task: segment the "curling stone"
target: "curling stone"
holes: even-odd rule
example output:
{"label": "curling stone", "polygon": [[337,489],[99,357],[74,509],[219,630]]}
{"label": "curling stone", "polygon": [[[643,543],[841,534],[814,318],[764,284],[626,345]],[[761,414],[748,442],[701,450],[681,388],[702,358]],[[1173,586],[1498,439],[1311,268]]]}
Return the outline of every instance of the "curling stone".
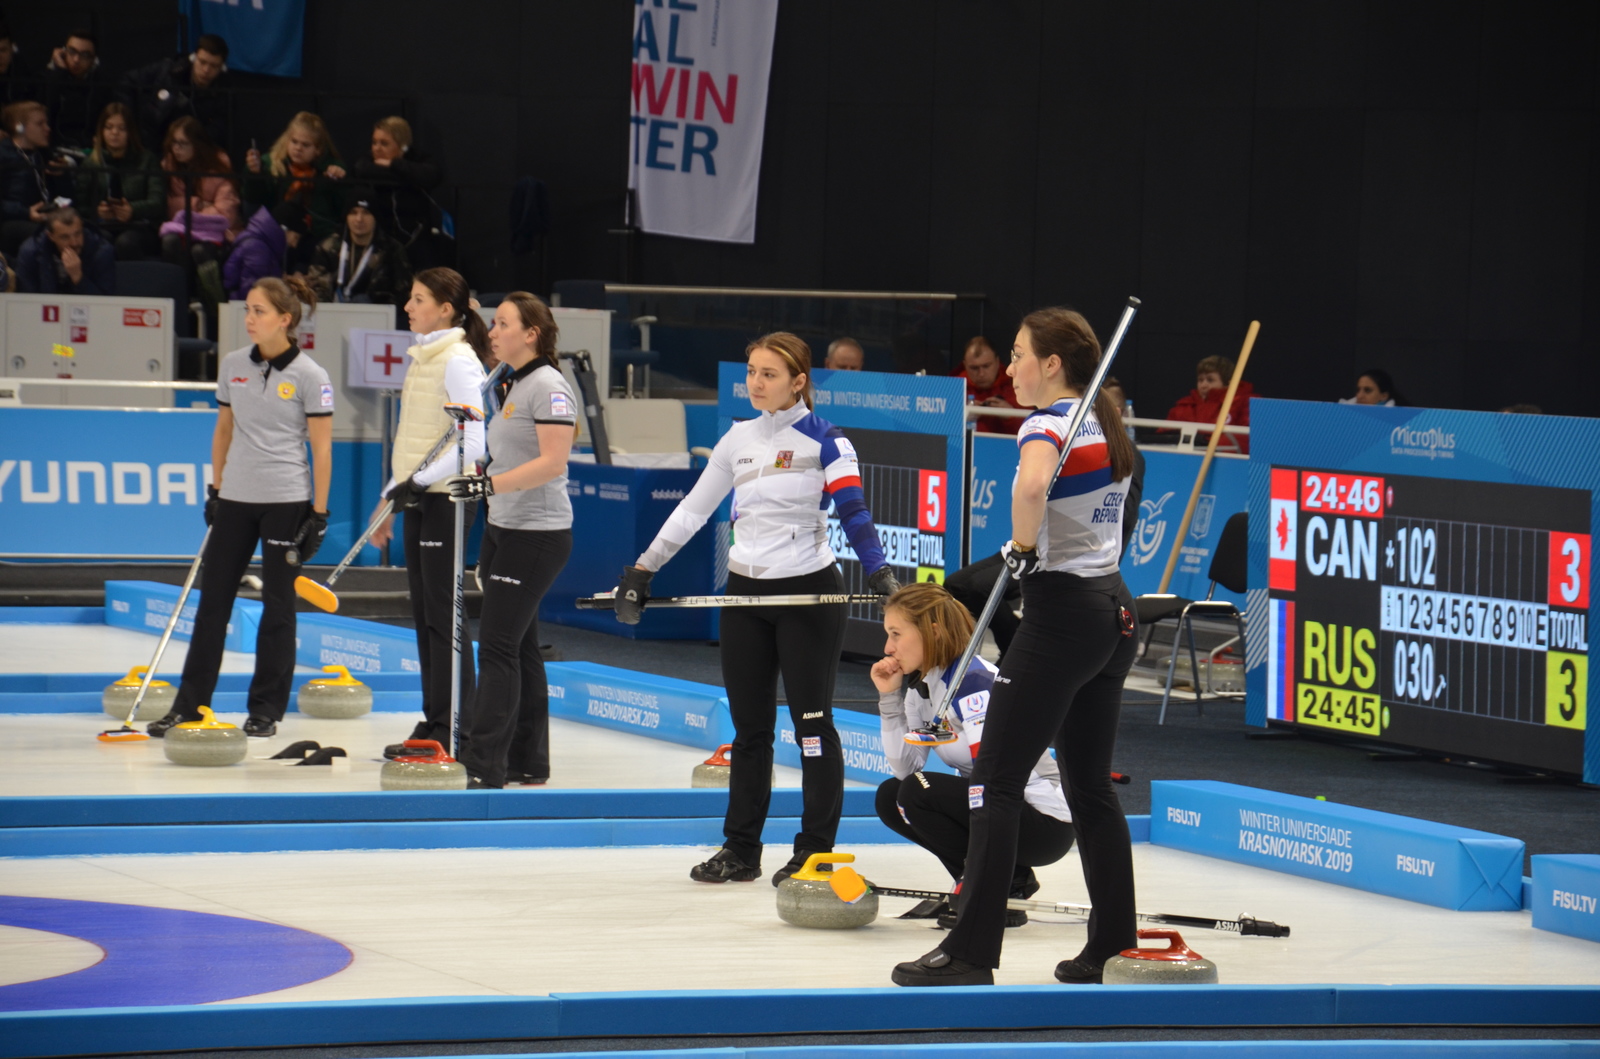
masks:
{"label": "curling stone", "polygon": [[876,918],[878,911],[878,894],[868,890],[852,904],[842,899],[830,884],[833,872],[818,869],[819,863],[834,865],[854,861],[854,855],[845,853],[817,853],[809,856],[801,869],[777,885],[777,913],[782,920],[797,926],[822,929],[849,929],[867,925]]}
{"label": "curling stone", "polygon": [[730,783],[731,764],[726,755],[732,750],[732,744],[723,744],[716,749],[711,757],[704,762],[694,767],[691,780],[691,788],[728,788]]}
{"label": "curling stone", "polygon": [[327,719],[346,719],[362,716],[372,711],[373,697],[371,688],[351,675],[346,667],[337,665],[326,665],[323,670],[336,676],[312,678],[300,687],[297,698],[298,710],[308,716]]}
{"label": "curling stone", "polygon": [[202,720],[181,723],[168,730],[163,740],[164,751],[168,760],[180,765],[197,766],[224,766],[238,763],[246,758],[248,739],[243,730],[231,724],[218,721],[211,707],[201,706]]}
{"label": "curling stone", "polygon": [[1166,940],[1168,945],[1166,949],[1131,948],[1108,960],[1103,968],[1103,983],[1109,985],[1153,985],[1218,984],[1217,965],[1187,947],[1176,929],[1140,929],[1137,936],[1142,940],[1151,939]]}
{"label": "curling stone", "polygon": [[[104,713],[120,720],[127,718],[128,712],[137,698],[139,690],[148,667],[139,666],[130,670],[127,676],[106,686],[101,696]],[[176,688],[168,682],[153,678],[133,720],[145,721],[158,719],[170,711],[176,697]]]}
{"label": "curling stone", "polygon": [[465,767],[448,755],[436,740],[406,740],[404,745],[414,751],[413,755],[388,760],[383,764],[380,775],[380,785],[382,790],[458,790],[467,788],[468,777]]}

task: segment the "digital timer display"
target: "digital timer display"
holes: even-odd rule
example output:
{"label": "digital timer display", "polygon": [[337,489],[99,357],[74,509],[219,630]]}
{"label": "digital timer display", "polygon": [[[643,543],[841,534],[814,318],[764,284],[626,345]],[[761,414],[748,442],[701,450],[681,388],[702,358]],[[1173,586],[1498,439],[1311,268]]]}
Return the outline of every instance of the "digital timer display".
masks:
{"label": "digital timer display", "polygon": [[1271,473],[1267,717],[1274,721],[1336,731],[1488,760],[1581,774],[1586,726],[1590,494],[1581,490],[1273,466]]}

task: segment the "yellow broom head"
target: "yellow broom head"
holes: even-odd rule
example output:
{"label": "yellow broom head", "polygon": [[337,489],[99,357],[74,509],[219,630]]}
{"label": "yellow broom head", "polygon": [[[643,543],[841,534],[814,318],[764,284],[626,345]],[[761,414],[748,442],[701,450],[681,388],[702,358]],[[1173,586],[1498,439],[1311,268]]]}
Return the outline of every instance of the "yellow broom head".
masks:
{"label": "yellow broom head", "polygon": [[329,613],[337,612],[339,605],[338,597],[331,589],[304,576],[298,576],[295,581],[295,590],[298,596],[320,609]]}
{"label": "yellow broom head", "polygon": [[838,898],[848,904],[855,904],[870,892],[870,888],[864,878],[852,868],[847,866],[837,866],[829,878],[830,887]]}

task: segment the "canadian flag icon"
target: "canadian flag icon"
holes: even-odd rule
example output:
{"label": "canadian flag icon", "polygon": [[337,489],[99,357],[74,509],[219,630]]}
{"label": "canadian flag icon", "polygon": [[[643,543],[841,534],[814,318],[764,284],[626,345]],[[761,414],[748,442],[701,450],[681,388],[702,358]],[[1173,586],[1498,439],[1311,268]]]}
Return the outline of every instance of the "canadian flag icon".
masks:
{"label": "canadian flag icon", "polygon": [[1293,470],[1272,468],[1270,521],[1268,530],[1269,542],[1269,589],[1288,592],[1295,592],[1298,512],[1298,474]]}

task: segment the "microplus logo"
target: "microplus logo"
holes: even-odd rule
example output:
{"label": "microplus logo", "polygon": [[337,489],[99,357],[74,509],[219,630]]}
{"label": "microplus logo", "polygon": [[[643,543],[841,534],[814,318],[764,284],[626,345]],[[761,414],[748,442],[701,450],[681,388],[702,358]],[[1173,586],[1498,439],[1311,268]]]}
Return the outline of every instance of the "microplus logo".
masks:
{"label": "microplus logo", "polygon": [[1391,454],[1418,456],[1431,459],[1443,458],[1448,459],[1453,458],[1456,445],[1455,435],[1435,428],[1419,431],[1398,425],[1390,433]]}

